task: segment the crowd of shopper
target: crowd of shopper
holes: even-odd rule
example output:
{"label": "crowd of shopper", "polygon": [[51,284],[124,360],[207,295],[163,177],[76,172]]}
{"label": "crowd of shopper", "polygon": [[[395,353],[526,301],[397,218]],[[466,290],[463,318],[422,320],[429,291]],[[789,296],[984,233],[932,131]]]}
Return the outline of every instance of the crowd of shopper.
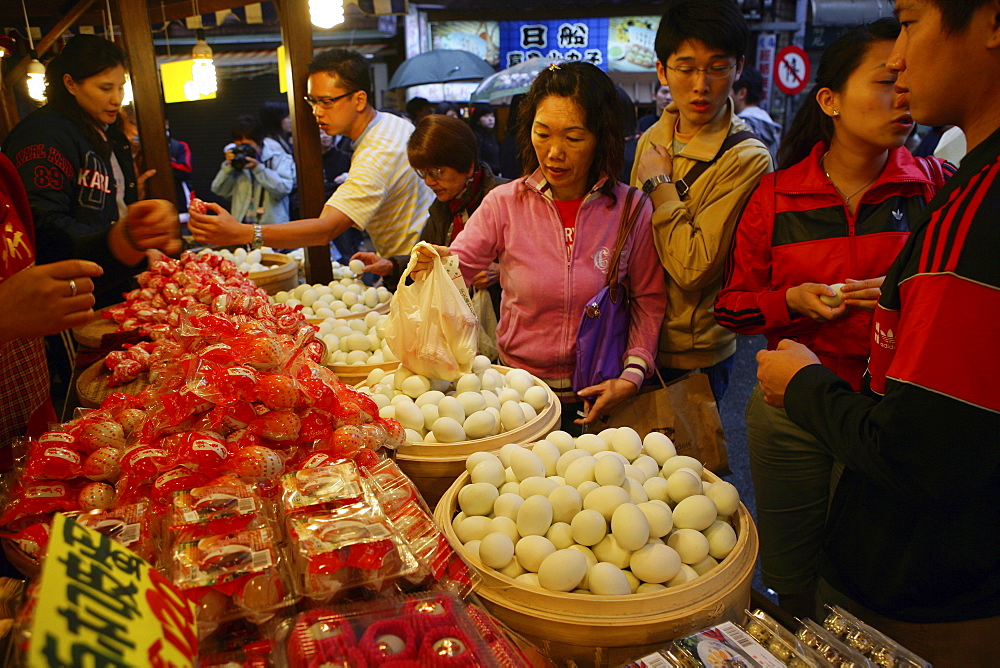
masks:
{"label": "crowd of shopper", "polygon": [[[1000,425],[994,319],[999,308],[1000,92],[995,85],[971,85],[962,72],[976,72],[985,83],[1000,75],[1000,7],[997,0],[899,0],[897,16],[854,29],[834,41],[820,59],[814,86],[785,132],[760,108],[760,80],[745,62],[749,28],[732,0],[668,0],[656,36],[657,107],[638,140],[632,165],[625,162],[626,119],[610,76],[587,62],[562,63],[544,69],[512,113],[503,144],[495,138],[495,109],[475,104],[466,120],[458,106],[411,99],[409,119],[374,109],[368,62],[354,50],[324,50],[310,65],[306,101],[326,142],[328,201],[318,216],[289,219],[287,206],[296,179],[285,106],[238,119],[212,190],[233,202],[191,215],[189,226],[197,242],[217,245],[326,246],[349,230],[368,233],[375,252],[349,252],[371,273],[395,281],[418,239],[457,257],[466,284],[492,291],[498,302],[497,344],[501,361],[544,379],[562,399],[565,429],[584,429],[630,399],[656,370],[671,379],[700,368],[720,401],[726,392],[738,334],[765,334],[767,341],[746,413],[765,582],[796,615],[814,614],[818,601],[840,603],[936,665],[983,665],[1000,644],[1000,539],[984,525],[1000,503],[1000,461],[995,444]],[[47,66],[48,104],[24,119],[7,137],[0,160],[0,306],[30,316],[0,325],[0,447],[19,435],[36,433],[52,419],[41,337],[90,320],[94,308],[117,301],[152,250],[179,251],[177,213],[167,201],[141,199],[128,139],[117,127],[127,64],[121,48],[97,36],[79,35]],[[573,392],[576,336],[584,306],[605,283],[620,221],[635,213],[617,270],[632,303],[620,376]],[[904,145],[916,123],[961,131],[968,150],[959,167],[935,157],[913,157]],[[418,252],[417,278],[435,255]],[[511,162],[507,139],[516,145],[518,162]]]}

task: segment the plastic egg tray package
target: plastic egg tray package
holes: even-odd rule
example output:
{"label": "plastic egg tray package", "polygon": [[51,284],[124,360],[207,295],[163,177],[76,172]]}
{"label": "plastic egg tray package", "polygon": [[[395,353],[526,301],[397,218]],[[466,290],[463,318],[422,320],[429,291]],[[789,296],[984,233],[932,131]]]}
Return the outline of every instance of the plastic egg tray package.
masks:
{"label": "plastic egg tray package", "polygon": [[237,248],[234,252],[227,249],[212,250],[214,249],[203,249],[196,255],[201,256],[207,254],[217,255],[233,262],[240,271],[247,273],[253,273],[262,272],[271,269],[271,266],[267,266],[262,263],[263,254],[268,253],[274,253],[273,249],[266,247],[249,251],[244,248]]}
{"label": "plastic egg tray package", "polygon": [[398,361],[385,342],[383,335],[384,324],[389,315],[371,311],[362,318],[346,320],[337,318],[327,318],[320,323],[317,335],[324,343],[327,351],[323,363],[330,366],[381,364]]}
{"label": "plastic egg tray package", "polygon": [[789,668],[828,668],[831,664],[823,657],[802,643],[794,634],[764,612],[758,609],[747,613],[747,618],[743,627],[752,638],[766,648],[776,659]]}
{"label": "plastic egg tray package", "polygon": [[432,668],[519,665],[499,661],[483,639],[461,600],[447,592],[391,598],[329,608],[318,608],[302,613],[282,627],[280,636],[289,668],[312,668],[318,666],[349,666],[356,668],[383,666],[417,666]]}
{"label": "plastic egg tray package", "polygon": [[622,427],[574,438],[560,430],[531,445],[506,444],[495,455],[486,451],[472,454],[465,463],[471,479],[457,494],[458,511],[451,523],[467,557],[524,585],[566,593],[609,595],[642,594],[684,584],[712,571],[734,548],[738,539],[732,520],[740,505],[737,488],[725,481],[711,483],[702,480],[703,466],[696,458],[678,455],[671,440],[657,431],[641,439],[632,428]]}
{"label": "plastic egg tray package", "polygon": [[329,467],[321,467],[284,475],[281,482],[283,490],[281,506],[296,574],[295,587],[299,594],[322,603],[341,598],[357,586],[379,592],[392,586],[398,578],[416,572],[420,565],[412,551],[383,511],[368,486],[364,484],[351,461]]}
{"label": "plastic egg tray package", "polygon": [[851,647],[837,637],[831,632],[811,619],[800,619],[800,625],[796,632],[796,637],[806,646],[813,650],[835,668],[876,668],[875,664],[860,652]]}
{"label": "plastic egg tray package", "polygon": [[100,532],[122,545],[130,549],[149,563],[155,563],[158,547],[154,535],[148,503],[140,502],[123,505],[107,510],[77,511],[65,514],[78,523]]}
{"label": "plastic egg tray package", "polygon": [[369,311],[389,302],[391,294],[384,286],[374,287],[368,286],[352,275],[341,278],[336,278],[327,284],[300,284],[290,291],[280,291],[271,297],[273,303],[281,303],[291,306],[302,306],[301,313],[308,318],[328,318],[348,316]]}
{"label": "plastic egg tray package", "polygon": [[877,665],[886,668],[931,668],[931,664],[900,645],[874,628],[863,622],[839,606],[826,606],[829,612],[822,625],[838,638],[870,659]]}
{"label": "plastic egg tray package", "polygon": [[516,429],[533,419],[549,404],[549,390],[524,369],[510,369],[504,372],[492,367],[490,359],[478,354],[472,363],[472,372],[463,375],[453,382],[431,379],[411,372],[401,366],[391,373],[378,368],[372,370],[360,390],[369,394],[379,408],[379,417],[396,419],[404,427],[409,442],[446,443],[480,439]]}

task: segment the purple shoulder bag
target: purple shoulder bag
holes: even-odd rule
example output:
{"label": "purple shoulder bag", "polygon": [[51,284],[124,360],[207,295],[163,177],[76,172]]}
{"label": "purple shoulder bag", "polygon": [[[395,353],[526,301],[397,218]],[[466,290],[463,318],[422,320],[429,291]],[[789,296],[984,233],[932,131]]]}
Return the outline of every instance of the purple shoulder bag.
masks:
{"label": "purple shoulder bag", "polygon": [[631,321],[631,313],[627,286],[619,283],[618,278],[620,258],[623,247],[647,196],[641,193],[638,204],[633,210],[631,206],[635,194],[640,192],[635,188],[630,188],[623,208],[616,241],[607,275],[606,285],[587,303],[581,318],[576,343],[576,363],[572,380],[572,388],[574,392],[612,378],[618,378],[623,371]]}

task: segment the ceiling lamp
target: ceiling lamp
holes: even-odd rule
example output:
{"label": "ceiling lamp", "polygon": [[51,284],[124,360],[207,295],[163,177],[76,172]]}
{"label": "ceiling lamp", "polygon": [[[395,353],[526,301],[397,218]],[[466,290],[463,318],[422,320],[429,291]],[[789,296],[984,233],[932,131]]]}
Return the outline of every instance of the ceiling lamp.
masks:
{"label": "ceiling lamp", "polygon": [[193,95],[189,95],[189,99],[196,99],[203,95],[210,95],[216,93],[218,89],[216,70],[214,65],[213,52],[205,40],[203,28],[197,28],[196,33],[196,42],[192,51],[192,79],[191,83]]}
{"label": "ceiling lamp", "polygon": [[34,49],[33,40],[31,33],[31,28],[24,0],[22,0],[22,9],[24,13],[30,52],[31,61],[28,66],[27,71],[27,81],[28,95],[34,100],[40,102],[45,102],[45,66],[37,59],[37,55]]}
{"label": "ceiling lamp", "polygon": [[330,29],[344,22],[345,18],[343,4],[343,0],[309,0],[310,17],[313,25],[322,29]]}

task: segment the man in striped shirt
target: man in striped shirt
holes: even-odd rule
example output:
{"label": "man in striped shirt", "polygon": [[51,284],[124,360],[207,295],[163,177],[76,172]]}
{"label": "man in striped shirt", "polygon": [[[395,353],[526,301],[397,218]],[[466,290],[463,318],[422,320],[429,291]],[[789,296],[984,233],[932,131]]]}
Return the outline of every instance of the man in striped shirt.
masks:
{"label": "man in striped shirt", "polygon": [[938,192],[911,229],[911,235],[886,276],[875,315],[865,394],[855,393],[804,346],[784,339],[775,351],[760,351],[758,377],[768,403],[785,406],[788,416],[817,437],[846,468],[831,503],[820,573],[829,587],[820,586],[820,597],[839,603],[936,666],[993,666],[1000,651],[1000,533],[986,526],[1000,505],[1000,351],[1000,85],[1000,0],[896,0],[896,11],[903,29],[885,66],[899,73],[895,88],[907,100],[914,119],[929,126],[957,125],[966,133],[969,150],[957,172]]}
{"label": "man in striped shirt", "polygon": [[309,67],[307,102],[311,107],[319,128],[331,135],[340,134],[349,137],[354,151],[347,179],[331,196],[318,218],[299,220],[257,228],[241,224],[215,203],[206,206],[218,215],[193,214],[189,226],[197,241],[217,245],[253,244],[282,248],[325,245],[352,226],[369,232],[377,254],[385,257],[409,253],[425,223],[434,194],[410,167],[407,160],[406,144],[414,126],[398,116],[376,111],[371,104],[372,86],[367,60],[356,51],[331,49],[318,54]]}

